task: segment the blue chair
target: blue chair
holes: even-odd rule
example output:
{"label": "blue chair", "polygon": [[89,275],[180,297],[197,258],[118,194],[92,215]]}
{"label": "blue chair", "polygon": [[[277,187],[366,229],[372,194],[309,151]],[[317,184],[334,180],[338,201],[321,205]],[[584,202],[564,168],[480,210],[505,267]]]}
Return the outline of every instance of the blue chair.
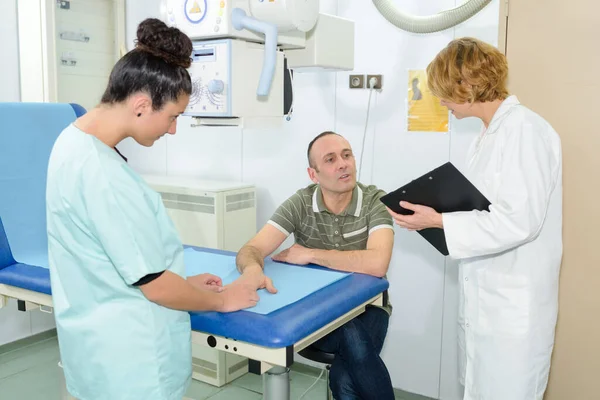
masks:
{"label": "blue chair", "polygon": [[[40,103],[0,103],[0,118],[3,122],[0,132],[0,284],[44,294],[50,295],[50,281],[48,267],[45,194],[48,161],[55,141],[64,128],[86,112],[81,106],[74,104]],[[20,310],[25,310],[25,301],[18,301]]]}

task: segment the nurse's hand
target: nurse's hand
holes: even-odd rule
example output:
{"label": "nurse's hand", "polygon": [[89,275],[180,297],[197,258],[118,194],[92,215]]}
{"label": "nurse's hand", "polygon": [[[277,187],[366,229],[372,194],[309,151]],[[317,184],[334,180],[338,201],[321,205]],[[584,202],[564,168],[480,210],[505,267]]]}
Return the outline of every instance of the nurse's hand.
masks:
{"label": "nurse's hand", "polygon": [[416,205],[404,201],[400,202],[400,206],[415,213],[411,215],[406,215],[398,214],[386,207],[396,224],[403,228],[407,229],[410,231],[416,231],[428,228],[443,228],[443,222],[442,215],[434,210],[435,209],[426,206]]}
{"label": "nurse's hand", "polygon": [[250,265],[245,268],[244,269],[242,274],[233,284],[240,283],[246,284],[256,289],[254,290],[265,289],[272,294],[277,293],[277,289],[275,288],[271,279],[265,275],[261,266],[259,265]]}
{"label": "nurse's hand", "polygon": [[259,300],[258,294],[254,288],[244,283],[238,283],[233,283],[224,287],[222,292],[218,295],[222,296],[223,303],[221,308],[216,311],[225,312],[232,312],[256,306]]}
{"label": "nurse's hand", "polygon": [[193,276],[187,277],[187,281],[195,287],[204,290],[210,290],[216,292],[221,292],[223,288],[222,285],[222,281],[220,277],[210,274],[206,273]]}

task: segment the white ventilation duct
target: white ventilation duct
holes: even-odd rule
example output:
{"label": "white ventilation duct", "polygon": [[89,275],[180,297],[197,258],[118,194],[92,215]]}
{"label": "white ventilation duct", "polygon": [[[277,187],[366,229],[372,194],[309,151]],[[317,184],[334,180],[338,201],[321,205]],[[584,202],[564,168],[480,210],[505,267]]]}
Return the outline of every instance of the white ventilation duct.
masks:
{"label": "white ventilation duct", "polygon": [[394,5],[392,0],[372,0],[374,5],[385,18],[394,25],[403,30],[414,33],[431,33],[441,31],[455,26],[465,21],[475,15],[489,4],[493,0],[470,0],[460,6],[450,10],[444,11],[435,15],[427,16],[416,16],[405,13],[401,11]]}

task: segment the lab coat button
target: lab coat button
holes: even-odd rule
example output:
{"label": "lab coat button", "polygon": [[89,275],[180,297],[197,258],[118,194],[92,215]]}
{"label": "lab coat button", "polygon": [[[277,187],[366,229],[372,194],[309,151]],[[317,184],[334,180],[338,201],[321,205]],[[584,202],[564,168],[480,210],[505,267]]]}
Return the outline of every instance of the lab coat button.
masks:
{"label": "lab coat button", "polygon": [[465,277],[465,281],[468,281],[469,280],[468,277]]}
{"label": "lab coat button", "polygon": [[339,247],[339,243],[338,245],[336,242],[335,247]]}

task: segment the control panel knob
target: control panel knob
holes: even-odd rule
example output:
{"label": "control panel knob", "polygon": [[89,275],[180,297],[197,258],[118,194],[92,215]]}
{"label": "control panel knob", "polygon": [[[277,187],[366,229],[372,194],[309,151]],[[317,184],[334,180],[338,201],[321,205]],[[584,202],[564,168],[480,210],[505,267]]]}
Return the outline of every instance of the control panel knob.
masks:
{"label": "control panel knob", "polygon": [[214,79],[208,82],[208,90],[212,93],[216,93],[218,94],[223,92],[224,88],[224,82],[221,80]]}

